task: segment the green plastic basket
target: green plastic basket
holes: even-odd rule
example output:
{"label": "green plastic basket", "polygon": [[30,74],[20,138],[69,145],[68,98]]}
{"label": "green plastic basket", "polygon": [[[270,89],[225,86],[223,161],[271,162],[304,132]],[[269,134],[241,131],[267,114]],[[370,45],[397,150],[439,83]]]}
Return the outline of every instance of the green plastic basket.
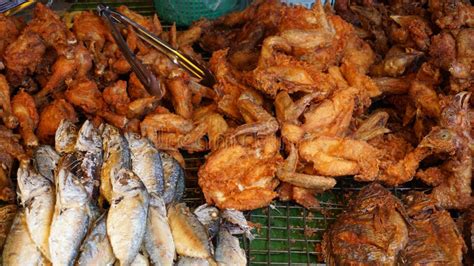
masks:
{"label": "green plastic basket", "polygon": [[169,23],[175,22],[179,26],[189,26],[193,22],[202,18],[214,19],[233,11],[243,9],[248,4],[249,0],[154,0],[156,10],[160,18]]}

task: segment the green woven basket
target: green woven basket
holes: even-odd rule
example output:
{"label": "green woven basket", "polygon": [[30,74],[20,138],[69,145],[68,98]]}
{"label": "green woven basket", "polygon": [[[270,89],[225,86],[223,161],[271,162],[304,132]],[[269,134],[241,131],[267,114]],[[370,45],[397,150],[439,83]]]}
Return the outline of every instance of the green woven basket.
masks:
{"label": "green woven basket", "polygon": [[249,1],[247,0],[154,0],[156,10],[157,10],[159,17],[169,23],[175,22],[179,26],[189,26],[193,22],[202,18],[214,19],[230,12],[244,8]]}

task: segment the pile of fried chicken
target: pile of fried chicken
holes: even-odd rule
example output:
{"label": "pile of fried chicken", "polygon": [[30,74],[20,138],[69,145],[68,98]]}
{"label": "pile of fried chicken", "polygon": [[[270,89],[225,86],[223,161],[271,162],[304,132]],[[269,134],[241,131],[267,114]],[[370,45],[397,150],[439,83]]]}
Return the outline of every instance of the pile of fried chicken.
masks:
{"label": "pile of fried chicken", "polygon": [[131,28],[123,28],[122,33],[132,51],[159,79],[166,91],[163,100],[150,94],[131,69],[101,18],[93,12],[81,12],[69,23],[41,4],[36,5],[33,19],[27,23],[13,17],[0,16],[0,115],[3,121],[0,137],[1,156],[8,157],[2,171],[9,172],[11,159],[28,157],[39,143],[51,143],[59,123],[64,119],[76,122],[89,119],[97,125],[105,121],[126,132],[136,132],[150,139],[156,147],[168,153],[184,164],[182,153],[206,152],[206,161],[199,171],[199,182],[208,203],[224,208],[248,210],[268,205],[276,198],[295,201],[308,208],[319,206],[314,194],[333,188],[340,177],[353,176],[355,180],[366,182],[378,181],[389,186],[398,186],[417,178],[433,188],[429,196],[444,208],[464,210],[471,205],[472,153],[473,149],[471,121],[474,115],[470,100],[473,83],[473,6],[462,1],[391,1],[387,3],[375,1],[337,1],[335,9],[318,3],[311,9],[285,5],[276,1],[255,1],[246,9],[211,21],[202,19],[185,31],[177,31],[175,26],[165,32],[157,16],[150,18],[144,17],[123,6],[118,10],[201,63],[207,64],[195,50],[197,46],[212,54],[208,65],[218,80],[213,88],[205,87],[165,56],[142,41]]}

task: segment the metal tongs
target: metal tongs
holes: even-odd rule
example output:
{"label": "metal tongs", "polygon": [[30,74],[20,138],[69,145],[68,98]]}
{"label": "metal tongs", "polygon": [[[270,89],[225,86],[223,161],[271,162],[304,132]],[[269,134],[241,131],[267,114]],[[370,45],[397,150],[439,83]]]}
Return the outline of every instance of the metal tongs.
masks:
{"label": "metal tongs", "polygon": [[137,23],[126,16],[116,11],[111,7],[100,4],[97,7],[99,15],[105,18],[106,22],[111,30],[113,36],[124,56],[131,66],[133,70],[144,86],[148,89],[150,93],[161,98],[163,96],[164,92],[161,86],[161,82],[152,74],[150,70],[143,65],[135,56],[128,46],[115,23],[120,23],[124,25],[129,25],[135,30],[138,37],[152,46],[167,56],[173,62],[186,70],[195,77],[200,80],[200,83],[211,88],[215,81],[215,77],[208,69],[202,66],[194,60],[175,49],[170,45]]}

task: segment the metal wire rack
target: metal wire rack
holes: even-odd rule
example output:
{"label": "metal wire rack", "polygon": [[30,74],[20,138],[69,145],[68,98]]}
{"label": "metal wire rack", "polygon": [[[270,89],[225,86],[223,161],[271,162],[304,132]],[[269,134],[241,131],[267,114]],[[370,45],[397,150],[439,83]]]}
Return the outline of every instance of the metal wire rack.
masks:
{"label": "metal wire rack", "polygon": [[[308,210],[294,203],[275,201],[271,206],[246,213],[247,219],[257,227],[255,234],[256,238],[251,242],[244,238],[240,239],[242,247],[245,249],[250,265],[313,265],[324,264],[321,248],[321,243],[324,232],[331,224],[347,205],[350,197],[366,184],[356,182],[350,177],[339,178],[336,188],[317,196],[321,205],[319,209]],[[184,200],[189,207],[197,207],[205,202],[202,192],[198,185],[197,172],[199,168],[204,162],[204,154],[185,154],[186,168],[186,188]],[[127,1],[105,1],[108,5],[113,6],[126,5],[133,10],[148,16],[154,14],[155,10],[152,1],[134,0]],[[75,1],[68,11],[94,10],[100,1],[94,0]],[[394,194],[399,197],[408,190],[428,190],[425,186],[415,182],[411,182],[402,187],[391,189]]]}

